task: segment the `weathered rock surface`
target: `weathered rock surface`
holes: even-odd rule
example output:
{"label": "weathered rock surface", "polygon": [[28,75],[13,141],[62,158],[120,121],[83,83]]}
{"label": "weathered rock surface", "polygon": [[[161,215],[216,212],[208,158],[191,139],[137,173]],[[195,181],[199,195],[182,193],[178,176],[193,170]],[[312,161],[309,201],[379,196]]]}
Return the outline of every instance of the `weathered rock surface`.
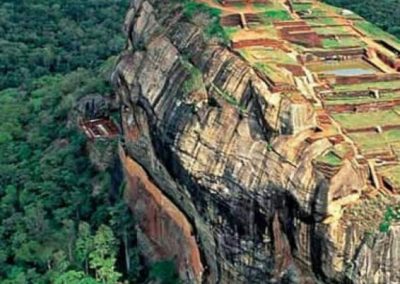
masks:
{"label": "weathered rock surface", "polygon": [[392,226],[391,230],[387,233],[381,233],[365,242],[361,247],[355,258],[355,265],[349,269],[352,277],[356,283],[399,283],[400,275],[400,269],[392,269],[390,268],[400,267],[400,257],[399,253],[400,247],[400,240],[399,236],[400,232],[400,226],[399,224]]}
{"label": "weathered rock surface", "polygon": [[[315,131],[315,116],[311,107],[292,105],[290,101],[276,93],[271,93],[267,85],[248,64],[233,52],[215,42],[205,40],[202,33],[203,18],[187,20],[182,15],[177,1],[135,0],[128,12],[125,24],[129,44],[113,74],[120,100],[124,131],[121,156],[128,182],[127,196],[133,210],[138,216],[141,239],[148,249],[147,254],[151,259],[166,257],[175,259],[182,279],[189,283],[264,283],[281,282],[292,283],[341,282],[368,283],[374,278],[378,283],[395,283],[399,281],[398,266],[398,229],[394,228],[389,235],[378,236],[372,249],[363,245],[363,229],[341,220],[342,210],[353,198],[358,199],[365,184],[364,173],[349,159],[332,179],[328,179],[315,168],[313,160],[332,146],[328,139],[321,139],[312,143],[307,140]],[[201,72],[201,83],[196,90],[186,91],[184,85],[193,75],[193,68]],[[352,265],[354,273],[349,276],[348,265]]]}

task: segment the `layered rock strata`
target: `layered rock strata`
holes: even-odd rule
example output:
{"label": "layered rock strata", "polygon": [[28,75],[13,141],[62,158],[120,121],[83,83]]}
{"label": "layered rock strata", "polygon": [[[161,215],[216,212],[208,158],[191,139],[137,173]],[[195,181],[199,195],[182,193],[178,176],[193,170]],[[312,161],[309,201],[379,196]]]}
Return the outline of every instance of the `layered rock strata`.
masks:
{"label": "layered rock strata", "polygon": [[316,131],[316,114],[307,100],[300,107],[281,94],[271,92],[267,82],[236,53],[214,40],[206,40],[202,33],[208,19],[201,15],[190,21],[184,17],[178,1],[136,0],[132,4],[125,21],[125,30],[128,36],[128,45],[120,60],[113,76],[120,99],[123,130],[120,155],[128,182],[126,196],[139,222],[139,237],[150,259],[170,258],[176,262],[181,278],[188,283],[266,283],[284,281],[291,283],[342,282],[369,283],[369,279],[399,281],[396,271],[398,263],[396,231],[377,237],[372,248],[366,246],[362,228],[343,219],[343,208],[349,203],[359,199],[366,184],[365,171],[352,159],[346,160],[333,177],[328,178],[315,167],[314,160],[332,146],[332,142],[325,138],[309,141]]}

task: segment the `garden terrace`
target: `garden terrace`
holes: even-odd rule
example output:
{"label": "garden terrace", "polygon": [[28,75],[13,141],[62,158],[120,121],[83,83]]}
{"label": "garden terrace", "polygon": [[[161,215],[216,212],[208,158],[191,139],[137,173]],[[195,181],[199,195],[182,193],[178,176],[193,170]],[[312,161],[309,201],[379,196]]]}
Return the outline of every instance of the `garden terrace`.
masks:
{"label": "garden terrace", "polygon": [[394,193],[400,193],[400,165],[396,165],[398,166],[386,167],[379,169],[379,173],[382,178],[382,182],[385,187]]}
{"label": "garden terrace", "polygon": [[304,21],[282,21],[274,23],[274,26],[278,28],[285,27],[294,27],[303,26],[307,26],[307,23]]}
{"label": "garden terrace", "polygon": [[[307,143],[313,143],[322,139],[328,140],[332,147],[313,162],[316,169],[329,179],[336,175],[346,159],[358,164],[368,184],[376,187],[385,186],[394,190],[399,183],[394,174],[399,171],[400,139],[400,75],[396,70],[400,70],[400,43],[389,35],[371,26],[358,16],[346,11],[326,5],[318,1],[273,0],[267,1],[223,1],[205,0],[198,0],[222,11],[221,24],[231,41],[231,48],[253,67],[258,76],[268,84],[270,91],[288,99],[291,103],[299,105],[312,103],[316,114],[316,127],[306,138]],[[218,94],[227,101],[239,107],[238,102],[220,90]]]}
{"label": "garden terrace", "polygon": [[391,80],[387,81],[375,81],[369,82],[367,81],[362,83],[352,84],[348,84],[334,85],[332,89],[336,92],[349,92],[366,91],[375,90],[388,91],[386,92],[392,91],[396,91],[400,90],[400,80]]}
{"label": "garden terrace", "polygon": [[398,57],[400,57],[400,50],[399,48],[394,46],[394,44],[391,44],[386,41],[382,40],[376,40],[376,42],[384,47],[394,54]]}
{"label": "garden terrace", "polygon": [[256,47],[248,47],[239,50],[239,53],[254,67],[261,72],[270,84],[271,87],[275,90],[293,90],[293,83],[292,75],[302,75],[302,68],[295,59],[291,57],[283,50],[274,48]]}
{"label": "garden terrace", "polygon": [[[335,77],[335,81],[330,84],[345,85],[350,85],[368,83],[379,82],[398,81],[400,78],[400,74],[396,73],[389,74],[385,73],[379,73],[382,72],[378,69],[372,64],[371,64],[367,67],[371,68],[375,68],[376,71],[375,74],[367,74],[355,76],[337,76]],[[364,62],[370,64],[368,63],[370,62],[366,61]],[[364,69],[366,66],[365,64]]]}
{"label": "garden terrace", "polygon": [[338,60],[332,61],[315,62],[307,64],[306,67],[311,71],[320,75],[322,74],[325,75],[345,76],[350,76],[370,74],[374,74],[380,70],[377,69],[366,61],[361,59],[354,59],[356,60],[336,61]]}
{"label": "garden terrace", "polygon": [[263,47],[247,47],[239,50],[240,54],[247,60],[251,63],[256,63],[256,62],[260,63],[279,64],[297,64],[297,61],[293,58],[289,56],[286,52],[281,49],[277,48]]}
{"label": "garden terrace", "polygon": [[331,50],[317,49],[310,49],[300,56],[304,62],[320,61],[337,60],[346,60],[359,59],[363,58],[366,54],[364,48],[344,48],[342,49]]}
{"label": "garden terrace", "polygon": [[289,0],[288,2],[291,12],[296,13],[300,15],[306,13],[307,13],[312,9],[313,5],[313,1],[297,1]]}
{"label": "garden terrace", "polygon": [[310,26],[315,27],[339,27],[348,26],[344,24],[337,21],[337,18],[330,16],[327,17],[306,17],[308,18],[302,17],[303,21],[304,19]]}
{"label": "garden terrace", "polygon": [[298,65],[288,64],[278,64],[278,67],[281,67],[287,70],[292,73],[293,76],[298,77],[302,77],[306,75],[305,72],[302,67]]}
{"label": "garden terrace", "polygon": [[400,72],[400,59],[396,57],[389,56],[385,53],[384,53],[379,50],[377,50],[377,55],[385,64],[399,72]]}
{"label": "garden terrace", "polygon": [[339,122],[341,126],[347,130],[356,129],[364,129],[370,127],[376,127],[388,125],[400,125],[400,112],[399,114],[400,107],[396,107],[388,110],[366,112],[348,113],[335,113],[331,114],[334,119]]}
{"label": "garden terrace", "polygon": [[270,1],[268,0],[219,0],[219,1],[222,5],[227,6],[233,5],[234,6],[242,4],[242,5],[251,4],[266,4]]}
{"label": "garden terrace", "polygon": [[287,50],[285,47],[283,42],[277,40],[265,38],[261,38],[259,39],[246,39],[234,41],[232,43],[232,47],[235,49],[239,49],[251,47],[266,47],[278,49]]}
{"label": "garden terrace", "polygon": [[283,91],[287,92],[296,91],[296,89],[294,85],[287,81],[289,81],[287,77],[278,75],[279,70],[275,69],[275,67],[269,66],[265,64],[259,64],[255,66],[256,70],[260,77],[264,79],[264,80],[269,86],[272,92],[283,92]]}
{"label": "garden terrace", "polygon": [[395,37],[385,32],[381,29],[374,25],[364,20],[356,20],[358,21],[353,21],[353,26],[355,30],[355,31],[364,36],[370,38],[374,40],[381,40],[393,42],[400,44],[400,41]]}
{"label": "garden terrace", "polygon": [[379,150],[383,149],[390,150],[390,145],[395,144],[400,142],[400,131],[398,128],[393,130],[385,131],[381,133],[376,132],[378,131],[361,132],[351,133],[347,135],[359,146],[360,150],[361,149],[366,153],[372,150]]}
{"label": "garden terrace", "polygon": [[242,22],[242,18],[240,14],[232,14],[224,16],[221,19],[221,25],[225,27],[238,27],[243,28],[245,27],[245,23]]}
{"label": "garden terrace", "polygon": [[279,23],[280,22],[274,23],[274,24],[283,39],[293,43],[299,44],[309,48],[322,47],[322,42],[320,38],[316,32],[312,30],[310,26],[307,25],[307,23],[301,21],[287,22],[288,21]]}
{"label": "garden terrace", "polygon": [[338,95],[322,96],[324,100],[324,104],[327,108],[331,105],[358,105],[368,103],[380,103],[385,102],[396,101],[400,99],[400,92],[386,93],[381,93],[378,98],[377,98],[373,96],[369,92],[364,95],[365,96],[361,96],[353,95],[354,96]]}
{"label": "garden terrace", "polygon": [[322,37],[329,36],[357,36],[355,33],[351,32],[351,30],[347,27],[349,26],[343,26],[329,27],[323,26],[325,27],[312,27],[312,28],[318,35]]}
{"label": "garden terrace", "polygon": [[328,36],[321,36],[322,40],[323,48],[328,49],[332,49],[353,48],[358,48],[363,47],[366,45],[365,44],[362,40],[357,37],[349,36],[333,36],[326,37]]}
{"label": "garden terrace", "polygon": [[359,103],[353,103],[355,102],[349,103],[350,102],[339,104],[340,103],[332,104],[326,104],[324,103],[326,109],[331,113],[335,113],[358,112],[369,112],[381,110],[390,110],[400,105],[400,98],[396,99],[395,99],[387,101],[380,101],[366,102],[361,100]]}
{"label": "garden terrace", "polygon": [[246,13],[244,16],[245,17],[247,26],[260,25],[264,23],[265,23],[264,18],[263,18],[261,13],[255,14]]}

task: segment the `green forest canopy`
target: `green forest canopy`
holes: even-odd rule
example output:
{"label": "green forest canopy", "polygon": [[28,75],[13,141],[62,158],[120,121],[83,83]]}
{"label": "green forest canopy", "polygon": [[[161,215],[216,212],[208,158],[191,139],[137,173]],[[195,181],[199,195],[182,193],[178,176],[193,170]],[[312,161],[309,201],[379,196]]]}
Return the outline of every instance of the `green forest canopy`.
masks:
{"label": "green forest canopy", "polygon": [[3,0],[0,9],[0,69],[0,89],[11,87],[17,87],[30,80],[42,76],[57,73],[66,73],[75,70],[79,67],[93,69],[110,56],[119,52],[124,47],[124,39],[121,35],[122,22],[130,0],[18,0]]}
{"label": "green forest canopy", "polygon": [[123,49],[125,41],[121,31],[124,16],[131,0],[2,0],[0,7],[0,121],[0,284],[49,283],[63,284],[104,283],[110,284],[125,280],[138,284],[147,278],[160,279],[164,283],[177,283],[176,273],[154,273],[164,270],[171,270],[169,261],[157,263],[149,270],[141,266],[135,238],[134,223],[132,216],[122,197],[124,183],[116,184],[114,176],[118,159],[108,160],[106,170],[99,170],[89,158],[88,150],[115,153],[117,141],[98,141],[90,144],[72,122],[72,110],[81,97],[90,94],[112,95],[112,89],[108,81],[118,53]]}

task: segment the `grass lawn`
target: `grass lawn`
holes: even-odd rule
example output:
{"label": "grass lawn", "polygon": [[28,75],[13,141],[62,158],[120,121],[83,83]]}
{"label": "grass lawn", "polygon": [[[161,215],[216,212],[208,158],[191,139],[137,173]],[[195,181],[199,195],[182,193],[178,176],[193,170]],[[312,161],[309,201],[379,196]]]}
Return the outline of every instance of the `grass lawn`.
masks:
{"label": "grass lawn", "polygon": [[395,37],[392,35],[384,31],[375,25],[369,22],[365,21],[355,21],[355,26],[369,36],[376,39],[389,39],[393,41],[398,44],[400,44],[400,40]]}
{"label": "grass lawn", "polygon": [[344,27],[314,27],[313,29],[317,34],[322,35],[331,35],[333,34],[338,35],[343,35],[350,34],[350,31]]}
{"label": "grass lawn", "polygon": [[280,75],[279,74],[279,69],[276,67],[275,66],[264,63],[255,63],[254,66],[255,67],[262,72],[271,79],[276,82],[282,82],[284,81]]}
{"label": "grass lawn", "polygon": [[243,50],[246,54],[245,58],[246,57],[247,59],[250,55],[252,58],[251,57],[249,61],[261,61],[264,63],[286,64],[296,64],[296,61],[281,50],[277,49],[271,49],[263,47],[251,47],[249,48],[244,48]]}
{"label": "grass lawn", "polygon": [[370,96],[352,97],[338,97],[332,96],[327,98],[326,97],[325,104],[330,105],[354,104],[368,103],[375,102],[389,101],[393,99],[399,99],[400,97],[400,93],[388,93],[386,94],[382,94],[380,98],[378,99],[375,98]]}
{"label": "grass lawn", "polygon": [[400,124],[400,115],[395,112],[395,110],[386,110],[384,111],[380,111],[357,113],[338,113],[332,114],[332,117],[345,128],[352,129],[367,127],[383,126],[384,125]]}
{"label": "grass lawn", "polygon": [[305,19],[308,24],[312,26],[319,25],[317,26],[324,25],[337,25],[338,23],[334,18],[326,17],[319,17],[321,18]]}
{"label": "grass lawn", "polygon": [[335,85],[334,87],[334,91],[341,92],[362,91],[368,90],[371,89],[399,89],[400,87],[400,80],[396,80],[398,81],[391,81],[383,82],[385,81],[379,82],[373,82],[357,84],[349,85]]}
{"label": "grass lawn", "polygon": [[223,27],[223,29],[227,37],[231,40],[232,40],[235,34],[240,30],[241,30],[240,28],[236,27]]}
{"label": "grass lawn", "polygon": [[275,49],[271,49],[263,47],[251,47],[249,48],[244,48],[240,50],[240,53],[250,62],[270,63],[273,64],[297,64],[296,60],[287,55],[286,53],[281,50]]}
{"label": "grass lawn", "polygon": [[318,8],[313,7],[311,10],[311,16],[317,17],[326,16],[327,16],[327,14],[325,10]]}
{"label": "grass lawn", "polygon": [[334,73],[338,71],[345,70],[351,71],[351,70],[359,72],[364,71],[369,74],[379,72],[376,68],[363,60],[359,59],[357,60],[335,61],[316,62],[307,64],[306,66],[310,71],[318,73],[326,74],[330,74]]}
{"label": "grass lawn", "polygon": [[275,21],[283,21],[292,20],[292,18],[288,11],[281,9],[283,10],[268,10],[262,13],[263,20],[267,22],[267,23],[271,23]]}
{"label": "grass lawn", "polygon": [[333,166],[339,166],[343,163],[342,162],[341,158],[336,155],[333,151],[330,151],[324,155],[320,156],[317,160],[318,162],[322,162]]}
{"label": "grass lawn", "polygon": [[240,53],[251,65],[259,70],[274,81],[277,82],[286,82],[287,80],[285,76],[282,76],[282,70],[276,65],[281,64],[299,64],[296,60],[287,55],[286,53],[281,50],[262,47],[252,47],[240,49]]}
{"label": "grass lawn", "polygon": [[350,47],[360,47],[365,45],[365,43],[359,39],[355,37],[341,37],[343,38],[335,39],[329,39],[327,38],[323,39],[323,47],[327,49],[332,49]]}
{"label": "grass lawn", "polygon": [[397,129],[395,130],[386,131],[382,133],[357,133],[349,134],[349,136],[361,149],[368,150],[380,149],[384,148],[389,147],[390,144],[400,142],[400,130]]}
{"label": "grass lawn", "polygon": [[293,9],[297,12],[304,12],[310,10],[312,7],[313,6],[312,3],[293,3]]}
{"label": "grass lawn", "polygon": [[341,13],[343,9],[333,6],[326,4],[322,2],[318,2],[318,7],[323,10],[329,12],[331,12],[337,14],[341,14]]}

